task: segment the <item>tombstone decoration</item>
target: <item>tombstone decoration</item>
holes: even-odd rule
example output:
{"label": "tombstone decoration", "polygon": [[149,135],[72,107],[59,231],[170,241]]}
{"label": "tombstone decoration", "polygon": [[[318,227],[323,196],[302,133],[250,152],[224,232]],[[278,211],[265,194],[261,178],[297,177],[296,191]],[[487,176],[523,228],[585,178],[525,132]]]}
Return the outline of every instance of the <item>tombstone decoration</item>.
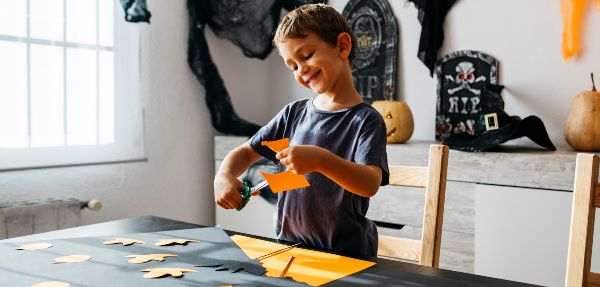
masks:
{"label": "tombstone decoration", "polygon": [[352,29],[356,39],[354,44],[355,56],[352,66],[353,79],[358,92],[363,96],[364,100],[370,103],[377,100],[385,100],[386,90],[392,91],[391,98],[395,98],[395,86],[397,59],[398,33],[398,26],[392,10],[386,0],[351,0],[345,7],[342,14],[346,17]]}
{"label": "tombstone decoration", "polygon": [[481,97],[482,91],[487,84],[497,84],[497,60],[486,54],[480,52],[467,50],[454,52],[447,55],[440,59],[436,65],[436,75],[438,83],[437,92],[438,93],[437,104],[435,136],[437,140],[443,140],[454,134],[475,135],[475,126],[479,118],[481,110]]}
{"label": "tombstone decoration", "polygon": [[542,120],[536,116],[532,115],[522,119],[518,116],[510,116],[504,110],[504,101],[500,95],[505,86],[497,85],[497,62],[493,57],[477,51],[459,51],[447,55],[440,60],[436,66],[436,74],[438,81],[438,92],[436,126],[436,138],[453,149],[472,152],[478,152],[491,149],[506,141],[525,136],[541,146],[551,150],[556,149],[550,140]]}

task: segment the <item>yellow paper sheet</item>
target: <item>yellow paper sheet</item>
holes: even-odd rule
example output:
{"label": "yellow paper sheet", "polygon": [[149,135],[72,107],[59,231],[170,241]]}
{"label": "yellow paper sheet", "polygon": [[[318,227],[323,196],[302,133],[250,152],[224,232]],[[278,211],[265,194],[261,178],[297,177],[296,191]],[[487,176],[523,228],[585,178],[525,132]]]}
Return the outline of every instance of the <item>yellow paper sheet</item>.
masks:
{"label": "yellow paper sheet", "polygon": [[262,145],[269,147],[269,148],[277,153],[286,148],[289,146],[289,138],[283,138],[283,139],[272,141],[262,141],[261,144]]}
{"label": "yellow paper sheet", "polygon": [[272,192],[279,192],[298,188],[310,186],[304,175],[295,174],[288,170],[288,171],[283,172],[275,174],[271,174],[259,171],[263,176],[268,183],[270,188]]}
{"label": "yellow paper sheet", "polygon": [[[261,261],[262,266],[268,269],[266,275],[272,277],[278,277],[291,256],[295,258],[286,273],[286,277],[291,277],[293,280],[306,283],[312,286],[319,286],[355,273],[375,265],[376,263],[343,256],[305,249],[296,247],[284,252],[265,259]],[[260,256],[287,247],[285,245],[239,235],[235,235],[230,238],[245,252],[247,256],[254,259]]]}

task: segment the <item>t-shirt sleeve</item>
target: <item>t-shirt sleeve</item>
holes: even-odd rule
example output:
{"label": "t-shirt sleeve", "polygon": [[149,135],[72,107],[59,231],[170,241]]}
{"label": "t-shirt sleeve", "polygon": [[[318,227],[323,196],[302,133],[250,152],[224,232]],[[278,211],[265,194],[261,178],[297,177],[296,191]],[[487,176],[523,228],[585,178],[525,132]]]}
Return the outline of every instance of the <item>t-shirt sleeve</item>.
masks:
{"label": "t-shirt sleeve", "polygon": [[383,186],[389,184],[389,171],[387,159],[386,145],[387,141],[386,134],[386,128],[385,124],[383,121],[377,122],[366,127],[363,132],[359,135],[358,142],[357,151],[355,155],[355,162],[360,164],[369,165],[376,165],[382,168],[382,179],[380,185]]}
{"label": "t-shirt sleeve", "polygon": [[289,105],[285,107],[272,119],[249,139],[248,142],[253,149],[262,156],[272,161],[277,165],[278,161],[275,157],[276,153],[269,148],[261,144],[262,141],[270,141],[277,140],[281,139],[285,137],[284,132],[285,134],[287,120],[289,113],[290,108]]}

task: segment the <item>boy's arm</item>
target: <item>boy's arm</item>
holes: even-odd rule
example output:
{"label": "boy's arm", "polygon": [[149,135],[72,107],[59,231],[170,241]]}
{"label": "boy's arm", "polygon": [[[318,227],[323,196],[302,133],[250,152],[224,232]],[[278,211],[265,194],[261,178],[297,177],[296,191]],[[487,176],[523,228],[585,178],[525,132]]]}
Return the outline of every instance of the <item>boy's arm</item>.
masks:
{"label": "boy's arm", "polygon": [[226,209],[233,209],[240,206],[242,199],[239,190],[244,190],[244,184],[237,178],[242,174],[254,163],[262,156],[254,151],[248,143],[245,143],[234,149],[227,154],[215,176],[214,183],[214,190],[215,202],[220,206]]}
{"label": "boy's arm", "polygon": [[382,169],[376,165],[365,165],[356,163],[346,160],[327,150],[317,146],[301,145],[287,148],[278,153],[276,157],[293,172],[300,174],[304,174],[316,171],[321,173],[341,186],[345,189],[355,194],[365,197],[370,197],[376,194],[379,188],[382,178]]}

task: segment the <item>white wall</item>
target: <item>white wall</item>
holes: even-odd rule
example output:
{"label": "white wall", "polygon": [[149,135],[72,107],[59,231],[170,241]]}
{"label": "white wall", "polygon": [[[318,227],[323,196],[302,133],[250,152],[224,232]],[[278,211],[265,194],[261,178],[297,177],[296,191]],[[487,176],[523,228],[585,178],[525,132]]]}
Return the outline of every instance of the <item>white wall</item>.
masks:
{"label": "white wall", "polygon": [[187,12],[184,0],[174,1],[154,1],[147,3],[152,13],[151,24],[136,24],[143,26],[142,41],[142,73],[141,80],[145,118],[146,163],[137,163],[49,169],[0,173],[0,202],[52,197],[74,197],[84,200],[96,198],[104,202],[104,208],[99,212],[84,211],[83,223],[87,224],[149,214],[208,225],[214,224],[214,202],[212,190],[212,181],[214,169],[213,152],[213,132],[208,111],[204,102],[204,90],[187,67]]}
{"label": "white wall", "polygon": [[[600,83],[600,13],[590,3],[583,26],[580,57],[566,61],[562,59],[560,50],[562,31],[562,19],[560,13],[560,1],[535,0],[473,1],[457,1],[446,18],[444,47],[440,50],[440,56],[456,50],[478,50],[494,56],[499,62],[499,83],[506,86],[503,96],[506,103],[506,111],[511,115],[527,116],[536,115],[542,119],[555,145],[566,145],[563,135],[563,128],[571,101],[580,91],[592,89],[588,74],[593,71]],[[417,18],[417,9],[405,0],[388,0],[398,21],[400,34],[398,77],[398,94],[409,103],[416,124],[412,140],[434,140],[436,81],[430,77],[427,68],[416,58],[421,28]],[[270,114],[275,114],[285,103],[311,95],[310,91],[300,88],[294,83],[290,72],[286,70],[277,56],[271,64],[274,85],[272,92],[273,102]],[[341,12],[348,1],[344,0],[330,0],[330,4]]]}

